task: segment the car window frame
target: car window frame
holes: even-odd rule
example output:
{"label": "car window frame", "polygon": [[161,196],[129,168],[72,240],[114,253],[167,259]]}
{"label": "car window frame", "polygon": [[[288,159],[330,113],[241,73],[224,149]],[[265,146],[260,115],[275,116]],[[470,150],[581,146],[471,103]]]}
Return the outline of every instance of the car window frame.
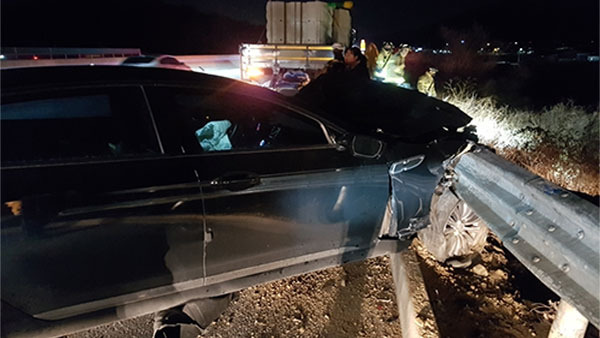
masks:
{"label": "car window frame", "polygon": [[[195,153],[185,152],[181,154],[171,154],[171,156],[185,155],[190,156],[223,155],[228,154],[246,154],[287,151],[313,149],[317,150],[324,149],[337,149],[339,146],[334,137],[332,137],[328,129],[328,123],[324,122],[318,117],[314,116],[302,109],[288,103],[283,100],[271,100],[266,98],[253,96],[247,93],[242,92],[238,90],[227,91],[227,94],[238,95],[246,97],[253,100],[257,100],[283,108],[293,113],[301,116],[316,123],[322,134],[326,142],[322,144],[314,145],[297,146],[281,148],[247,149],[233,149],[226,151],[219,151]],[[147,96],[146,88],[150,88],[154,89],[159,88],[171,88],[185,90],[191,90],[208,92],[220,90],[219,88],[203,85],[193,85],[186,83],[153,83],[149,84],[141,84]],[[340,133],[345,133],[341,127],[331,125],[330,128]],[[156,114],[150,102],[148,102],[152,114]],[[160,135],[162,139],[165,135]]]}
{"label": "car window frame", "polygon": [[[152,130],[151,134],[156,146],[158,153],[132,154],[126,156],[111,158],[94,157],[86,158],[65,158],[34,160],[20,161],[7,161],[3,159],[0,163],[0,168],[18,168],[62,166],[67,165],[94,164],[122,162],[153,159],[159,157],[164,157],[165,153],[153,113],[142,84],[138,83],[90,84],[91,83],[79,84],[71,84],[61,85],[54,87],[46,85],[42,86],[33,86],[6,91],[3,91],[1,96],[3,101],[7,97],[17,96],[38,95],[44,93],[61,92],[65,91],[106,90],[124,88],[137,89],[141,95],[148,117],[148,121]],[[24,100],[22,102],[28,102]]]}

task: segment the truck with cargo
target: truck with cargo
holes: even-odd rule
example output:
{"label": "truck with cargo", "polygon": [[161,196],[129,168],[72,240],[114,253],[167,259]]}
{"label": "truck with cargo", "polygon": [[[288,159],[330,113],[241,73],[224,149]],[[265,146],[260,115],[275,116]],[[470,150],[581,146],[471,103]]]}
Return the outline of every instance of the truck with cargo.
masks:
{"label": "truck with cargo", "polygon": [[333,58],[333,44],[337,43],[343,46],[349,46],[351,42],[351,14],[352,2],[330,3],[319,1],[298,2],[268,1],[266,5],[266,44],[255,44],[245,43],[240,46],[240,79],[268,87],[283,93],[294,92],[299,84],[312,78]]}

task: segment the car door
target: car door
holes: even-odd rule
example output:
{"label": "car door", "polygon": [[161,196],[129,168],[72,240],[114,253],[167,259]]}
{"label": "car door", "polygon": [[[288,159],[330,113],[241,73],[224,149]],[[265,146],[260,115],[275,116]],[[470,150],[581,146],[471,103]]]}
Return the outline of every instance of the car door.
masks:
{"label": "car door", "polygon": [[[351,252],[359,249],[368,250],[377,236],[389,194],[389,182],[386,163],[375,159],[369,160],[353,156],[351,149],[335,144],[326,126],[310,115],[270,99],[261,99],[261,90],[239,85],[216,90],[158,86],[147,89],[152,108],[161,126],[168,126],[163,120],[170,122],[182,151],[195,159],[193,164],[203,192],[207,228],[206,245],[206,281],[208,285],[276,269],[324,256],[338,263],[350,259]],[[245,95],[244,90],[248,90],[251,94]]]}
{"label": "car door", "polygon": [[2,300],[16,308],[39,319],[60,319],[126,304],[131,307],[137,302],[175,293],[178,282],[203,282],[203,216],[197,178],[184,158],[166,156],[140,86],[71,87],[13,91],[4,86],[2,98],[2,178],[2,277]]}

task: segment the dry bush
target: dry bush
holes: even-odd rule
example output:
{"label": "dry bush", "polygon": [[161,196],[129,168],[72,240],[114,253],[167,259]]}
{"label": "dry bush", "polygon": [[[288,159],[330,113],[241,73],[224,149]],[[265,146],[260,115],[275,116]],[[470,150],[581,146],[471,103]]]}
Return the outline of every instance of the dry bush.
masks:
{"label": "dry bush", "polygon": [[591,195],[600,195],[599,174],[599,158],[600,128],[598,108],[592,113],[570,101],[545,108],[540,111],[521,110],[498,104],[493,97],[479,97],[472,82],[450,82],[445,85],[445,100],[455,105],[473,118],[472,124],[477,127],[480,142],[493,148],[502,156],[526,168],[536,174],[566,189],[578,191]]}

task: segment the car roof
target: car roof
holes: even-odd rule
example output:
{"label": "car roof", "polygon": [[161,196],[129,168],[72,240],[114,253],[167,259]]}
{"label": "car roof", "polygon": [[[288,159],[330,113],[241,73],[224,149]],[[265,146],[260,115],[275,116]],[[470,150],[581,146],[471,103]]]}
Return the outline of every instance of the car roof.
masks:
{"label": "car roof", "polygon": [[290,99],[268,89],[253,85],[237,80],[203,73],[164,68],[144,68],[138,67],[97,65],[93,66],[87,65],[83,66],[62,66],[1,69],[2,95],[17,92],[49,89],[59,87],[85,86],[126,85],[154,85],[158,84],[187,86],[210,89],[226,88],[228,92],[258,97],[272,101],[294,106],[300,109],[305,113],[327,121],[338,129],[343,123],[337,119],[314,109],[307,109],[306,104],[300,101]]}
{"label": "car roof", "polygon": [[129,84],[133,85],[140,84],[148,85],[159,84],[184,85],[205,88],[226,88],[231,92],[236,92],[281,100],[278,94],[266,89],[248,84],[241,81],[202,73],[163,68],[147,68],[120,66],[109,66],[101,65],[87,66],[66,66],[36,67],[5,69],[1,69],[2,94],[18,91],[58,87],[73,86],[116,85]]}

